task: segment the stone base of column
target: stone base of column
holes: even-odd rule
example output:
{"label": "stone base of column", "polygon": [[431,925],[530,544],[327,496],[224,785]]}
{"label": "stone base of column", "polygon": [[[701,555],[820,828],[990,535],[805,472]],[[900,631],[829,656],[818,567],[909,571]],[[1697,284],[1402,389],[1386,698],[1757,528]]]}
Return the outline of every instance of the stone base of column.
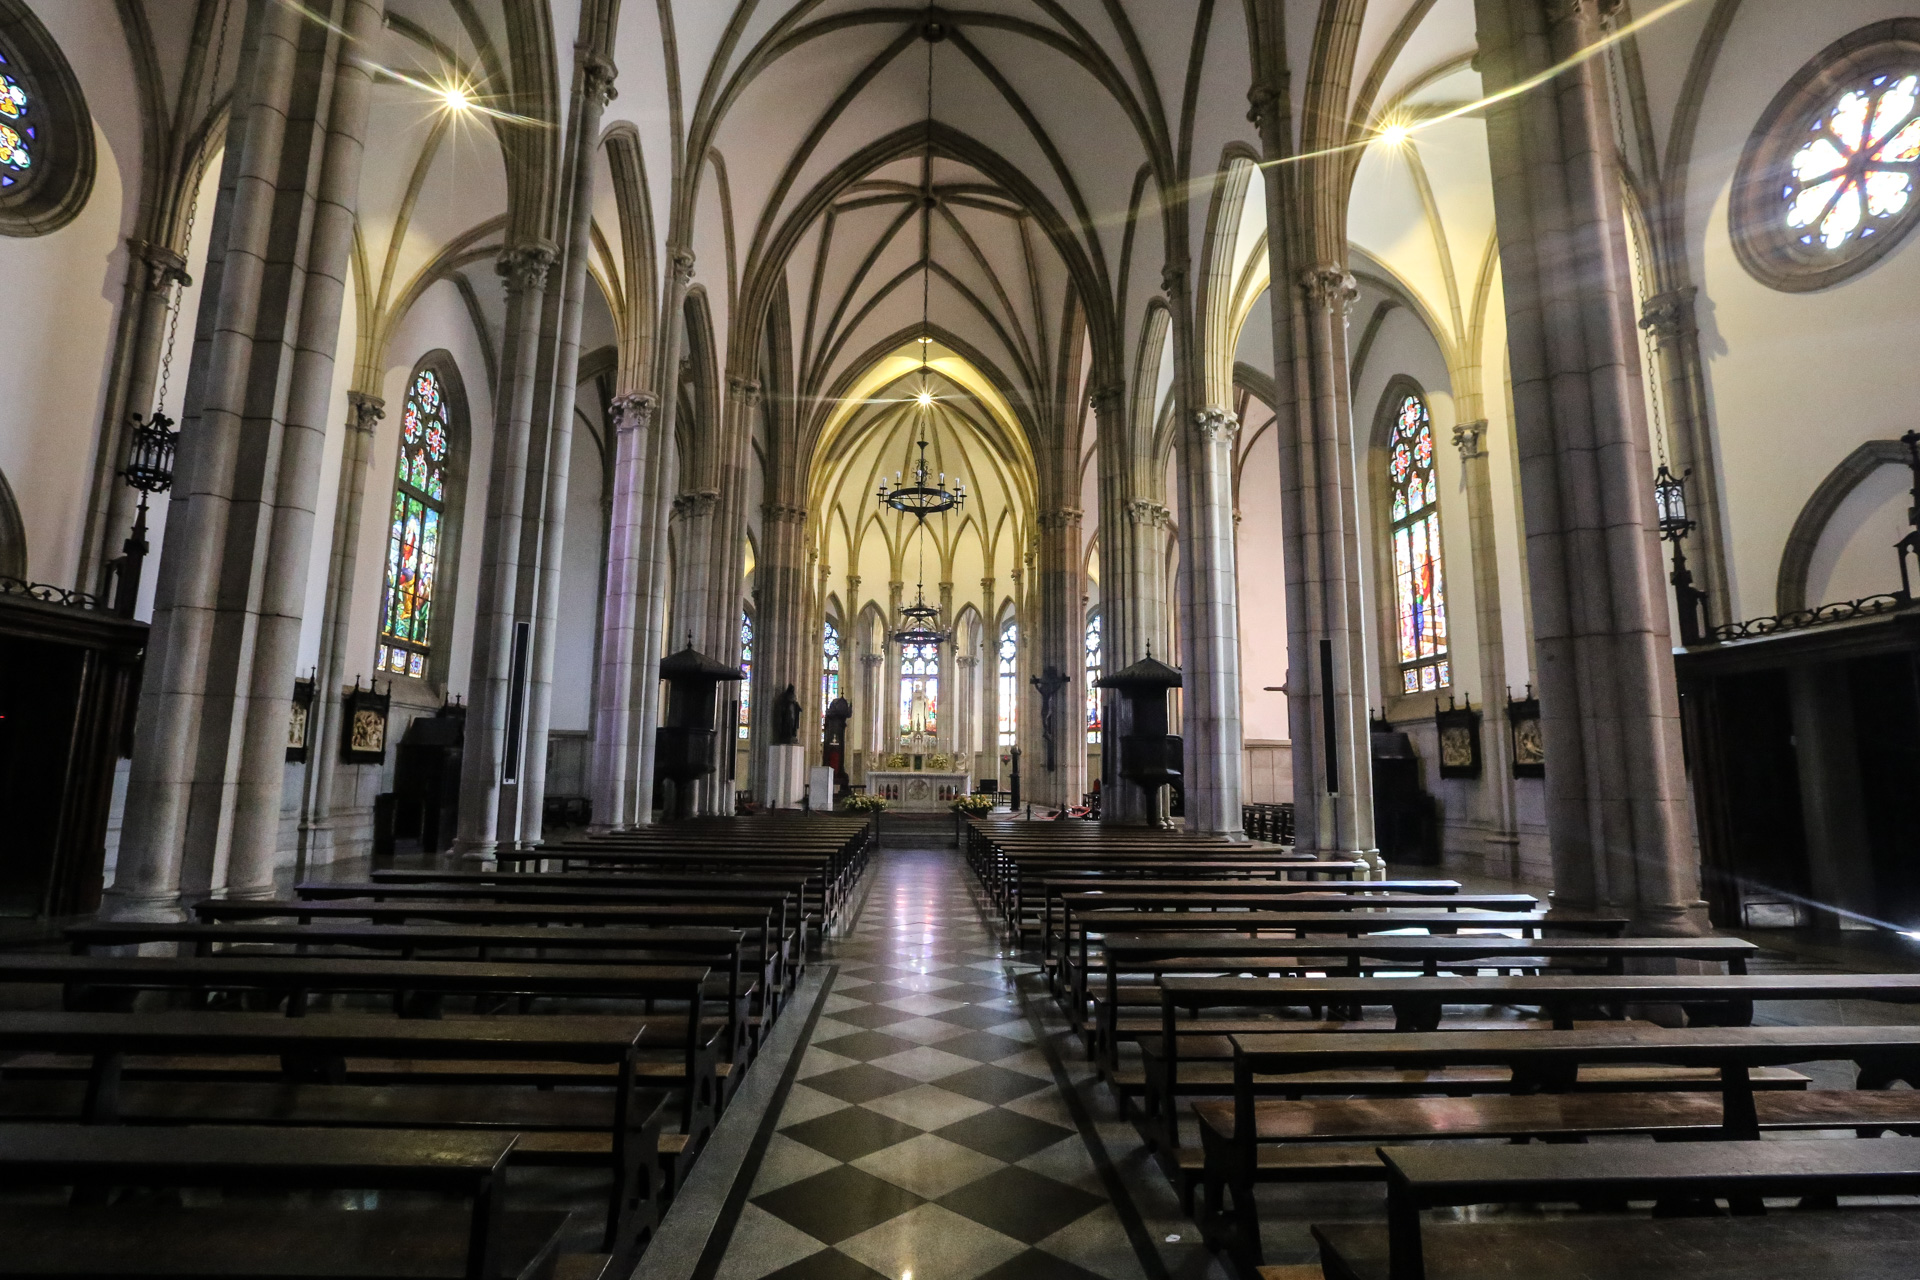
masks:
{"label": "stone base of column", "polygon": [[97,914],[99,919],[120,922],[162,924],[182,923],[189,920],[189,914],[182,906],[177,894],[140,895],[118,891],[110,888],[104,894]]}
{"label": "stone base of column", "polygon": [[456,838],[448,851],[456,858],[466,860],[492,860],[496,855],[500,844],[494,840],[474,840],[462,838]]}
{"label": "stone base of column", "polygon": [[805,795],[806,779],[805,747],[797,745],[783,745],[773,744],[766,747],[764,783],[764,804],[769,809],[797,809],[802,807]]}

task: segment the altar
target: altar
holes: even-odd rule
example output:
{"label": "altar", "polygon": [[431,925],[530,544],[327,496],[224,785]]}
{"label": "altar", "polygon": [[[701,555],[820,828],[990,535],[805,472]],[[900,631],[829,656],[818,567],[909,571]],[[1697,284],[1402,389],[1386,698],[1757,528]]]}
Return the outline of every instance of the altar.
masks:
{"label": "altar", "polygon": [[867,793],[885,797],[889,803],[889,811],[908,813],[947,812],[953,801],[968,793],[968,775],[962,773],[888,770],[868,772]]}
{"label": "altar", "polygon": [[931,749],[931,743],[911,734],[902,744],[904,750],[875,758],[866,775],[866,792],[887,799],[890,810],[907,813],[946,812],[953,801],[969,793],[969,772],[962,767],[963,760]]}

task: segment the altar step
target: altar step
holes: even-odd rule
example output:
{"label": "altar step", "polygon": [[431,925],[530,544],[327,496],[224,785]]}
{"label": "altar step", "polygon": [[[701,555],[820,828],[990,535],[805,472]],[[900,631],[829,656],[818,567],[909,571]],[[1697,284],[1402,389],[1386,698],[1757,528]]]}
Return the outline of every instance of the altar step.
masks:
{"label": "altar step", "polygon": [[881,848],[908,850],[958,848],[956,817],[951,812],[935,813],[910,813],[887,811],[880,816],[879,833]]}

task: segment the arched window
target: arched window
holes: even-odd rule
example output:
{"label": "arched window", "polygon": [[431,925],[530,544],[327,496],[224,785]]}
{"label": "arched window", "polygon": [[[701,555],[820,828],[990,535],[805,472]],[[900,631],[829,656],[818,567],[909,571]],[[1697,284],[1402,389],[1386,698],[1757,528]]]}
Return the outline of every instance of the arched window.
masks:
{"label": "arched window", "polygon": [[841,652],[841,637],[836,625],[830,617],[824,623],[822,647],[822,698],[821,705],[823,713],[840,694]]}
{"label": "arched window", "polygon": [[445,518],[451,437],[447,394],[439,373],[429,367],[417,370],[409,385],[401,426],[396,484],[393,498],[376,670],[424,679],[431,654],[436,582],[447,531]]}
{"label": "arched window", "polygon": [[1103,644],[1101,615],[1094,613],[1088,617],[1084,638],[1086,694],[1086,739],[1089,745],[1099,745],[1102,737],[1101,706],[1101,690],[1095,687],[1103,672]]}
{"label": "arched window", "polygon": [[937,720],[939,680],[939,646],[935,644],[903,644],[901,648],[900,687],[900,732],[905,735],[915,732],[917,727],[913,722],[915,693],[924,689],[926,705],[925,733],[933,733]]}
{"label": "arched window", "polygon": [[1017,669],[1018,635],[1016,623],[1009,618],[1002,627],[998,644],[998,679],[999,685],[998,710],[998,732],[1000,746],[1005,747],[1015,746],[1018,702]]}
{"label": "arched window", "polygon": [[1872,23],[1838,40],[1805,66],[1778,92],[1749,138],[1736,171],[1728,222],[1738,259],[1761,283],[1795,293],[1830,287],[1867,268],[1893,248],[1920,219],[1914,178],[1920,147],[1920,21],[1908,18]]}
{"label": "arched window", "polygon": [[23,0],[0,0],[0,235],[35,236],[54,231],[76,217],[92,192],[95,165],[93,127],[80,86],[57,43]]}
{"label": "arched window", "polygon": [[1427,691],[1450,685],[1445,596],[1432,425],[1427,405],[1418,395],[1406,394],[1396,409],[1387,462],[1391,487],[1392,557],[1398,631],[1398,652],[1403,694]]}
{"label": "arched window", "polygon": [[753,619],[743,608],[740,625],[740,670],[744,678],[739,686],[738,724],[737,735],[743,739],[749,737],[750,723],[750,700],[753,654]]}

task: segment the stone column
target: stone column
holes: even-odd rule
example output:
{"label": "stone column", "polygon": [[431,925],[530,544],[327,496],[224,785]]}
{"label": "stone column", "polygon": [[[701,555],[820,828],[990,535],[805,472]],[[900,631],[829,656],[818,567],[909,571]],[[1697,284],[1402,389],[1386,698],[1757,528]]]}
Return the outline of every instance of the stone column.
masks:
{"label": "stone column", "polygon": [[318,29],[302,13],[264,5],[249,8],[199,318],[166,542],[156,583],[155,614],[112,911],[170,915],[179,892],[225,891],[257,892],[270,873],[276,847],[284,745],[318,460],[346,258],[345,232],[354,208],[368,71],[350,52],[378,23],[367,0],[337,0]]}
{"label": "stone column", "polygon": [[99,437],[88,532],[77,582],[83,591],[106,593],[108,562],[119,556],[136,517],[137,497],[121,476],[129,450],[131,418],[158,411],[157,384],[161,362],[168,343],[168,321],[174,289],[191,284],[185,257],[167,246],[140,239],[128,239],[129,257],[116,350],[117,376],[110,382],[107,413]]}
{"label": "stone column", "polygon": [[253,636],[254,650],[239,762],[227,887],[228,897],[271,898],[280,830],[288,723],[299,651],[319,482],[325,450],[337,344],[349,270],[373,70],[352,51],[367,47],[382,27],[382,10],[370,0],[347,0],[342,15],[344,29],[315,193],[295,349],[292,353],[274,499]]}
{"label": "stone column", "polygon": [[958,662],[960,638],[954,625],[953,604],[953,585],[951,581],[940,581],[938,585],[938,606],[941,612],[940,626],[954,629],[948,642],[940,647],[940,681],[935,733],[935,748],[945,754],[955,750],[960,691]]}
{"label": "stone column", "polygon": [[1488,111],[1488,137],[1501,253],[1545,745],[1552,764],[1544,786],[1557,901],[1570,907],[1629,911],[1644,932],[1679,934],[1705,927],[1697,863],[1693,856],[1668,620],[1655,528],[1651,459],[1634,331],[1631,282],[1604,74],[1598,61],[1577,58],[1599,35],[1591,0],[1549,5],[1540,0],[1476,0],[1483,77],[1488,94],[1517,89]]}
{"label": "stone column", "polygon": [[636,756],[633,824],[651,824],[657,724],[660,716],[658,666],[664,654],[669,569],[667,529],[674,478],[668,474],[668,444],[675,430],[679,399],[675,391],[684,339],[684,304],[696,260],[684,246],[673,246],[671,256],[673,269],[662,305],[661,335],[655,368],[655,385],[662,388],[662,399],[655,414],[647,463],[647,485],[642,505],[646,523],[642,549],[643,593],[634,693],[637,704],[631,718]]}
{"label": "stone column", "polygon": [[980,702],[981,728],[979,749],[988,756],[991,771],[997,776],[1006,772],[999,763],[1001,748],[999,734],[999,649],[1001,621],[998,601],[995,595],[996,579],[984,576],[981,580],[984,638],[982,648],[985,672]]}
{"label": "stone column", "polygon": [[1716,626],[1734,620],[1728,571],[1729,561],[1719,489],[1719,470],[1715,459],[1703,358],[1701,354],[1695,304],[1697,288],[1688,285],[1645,298],[1639,324],[1654,338],[1655,371],[1662,390],[1661,403],[1668,417],[1667,444],[1675,474],[1691,472],[1688,511],[1698,523],[1691,561],[1698,587],[1706,591],[1710,622]]}
{"label": "stone column", "polygon": [[313,705],[309,712],[306,784],[299,834],[299,861],[306,866],[317,847],[332,848],[331,820],[339,753],[334,744],[339,727],[340,701],[350,643],[351,607],[357,576],[357,550],[370,473],[371,449],[377,423],[384,418],[384,401],[377,396],[355,391],[348,394],[351,412],[346,430],[336,494],[335,515]]}
{"label": "stone column", "polygon": [[801,505],[769,501],[762,504],[761,558],[755,569],[757,612],[751,698],[758,711],[751,727],[751,756],[766,773],[769,748],[774,745],[770,709],[787,684],[792,683],[803,710],[798,742],[810,760],[818,751],[818,632],[813,623],[816,597],[824,599],[827,571],[822,567],[816,591],[810,591],[804,564],[807,509]]}
{"label": "stone column", "polygon": [[902,673],[901,647],[892,637],[893,630],[898,627],[903,600],[904,582],[900,580],[889,581],[889,606],[881,634],[882,651],[885,657],[880,695],[876,701],[885,752],[895,753],[903,749],[900,723],[899,692]]}
{"label": "stone column", "polygon": [[645,392],[620,396],[612,403],[615,440],[612,501],[609,514],[604,608],[596,688],[595,738],[593,752],[592,831],[603,832],[625,829],[633,824],[634,791],[640,781],[633,776],[634,756],[632,737],[644,727],[634,724],[634,690],[640,674],[635,665],[638,650],[644,527],[646,515],[643,504],[649,428],[658,398]]}
{"label": "stone column", "polygon": [[1303,271],[1291,299],[1276,289],[1276,369],[1285,390],[1279,447],[1288,594],[1289,672],[1287,680],[1298,848],[1328,857],[1369,859],[1384,874],[1374,837],[1369,722],[1372,680],[1365,656],[1364,623],[1368,607],[1362,576],[1359,489],[1349,393],[1347,318],[1358,288],[1339,264],[1326,264]]}
{"label": "stone column", "polygon": [[868,652],[859,655],[860,671],[860,686],[859,695],[865,707],[856,707],[856,717],[863,726],[861,733],[867,770],[882,768],[888,747],[881,715],[883,704],[881,689],[884,679],[885,658],[883,654]]}
{"label": "stone column", "polygon": [[[505,282],[507,298],[502,381],[496,392],[494,441],[489,476],[489,499],[471,666],[456,850],[471,856],[491,856],[499,839],[500,801],[510,745],[522,765],[524,732],[509,744],[509,717],[516,694],[513,677],[521,542],[523,531],[541,319],[547,275],[557,253],[551,243],[533,242],[516,245],[504,251],[495,267]],[[531,664],[530,647],[521,661]]]}
{"label": "stone column", "polygon": [[1183,436],[1182,499],[1179,526],[1182,565],[1181,606],[1186,623],[1182,652],[1185,777],[1185,821],[1187,830],[1243,838],[1241,811],[1242,759],[1237,582],[1235,565],[1232,490],[1233,450],[1239,427],[1237,416],[1223,408],[1198,409]]}
{"label": "stone column", "polygon": [[547,424],[542,524],[533,597],[533,647],[519,811],[518,844],[536,844],[541,841],[555,655],[559,628],[558,605],[566,542],[567,495],[571,468],[571,448],[579,374],[580,333],[591,247],[590,239],[597,154],[605,105],[614,95],[615,67],[598,53],[581,49],[578,54],[567,160],[572,184],[566,203],[566,240],[562,254],[562,275]]}
{"label": "stone column", "polygon": [[1493,847],[1489,862],[1517,873],[1518,834],[1509,740],[1510,726],[1505,713],[1507,681],[1501,587],[1499,578],[1488,453],[1483,444],[1489,423],[1481,420],[1457,425],[1452,434],[1461,459],[1468,502],[1475,610],[1479,640],[1479,673],[1485,712],[1482,724],[1482,751],[1486,766],[1487,792],[1495,828],[1488,838]]}
{"label": "stone column", "polygon": [[[1064,808],[1078,804],[1086,785],[1086,747],[1083,721],[1085,621],[1081,572],[1081,511],[1068,507],[1039,514],[1038,575],[1031,588],[1037,596],[1036,675],[1044,678],[1051,669],[1067,677],[1055,700],[1055,768],[1048,771],[1044,739],[1035,741],[1035,750],[1023,763],[1029,766],[1034,801]],[[1042,705],[1037,689],[1028,684],[1037,710]]]}

